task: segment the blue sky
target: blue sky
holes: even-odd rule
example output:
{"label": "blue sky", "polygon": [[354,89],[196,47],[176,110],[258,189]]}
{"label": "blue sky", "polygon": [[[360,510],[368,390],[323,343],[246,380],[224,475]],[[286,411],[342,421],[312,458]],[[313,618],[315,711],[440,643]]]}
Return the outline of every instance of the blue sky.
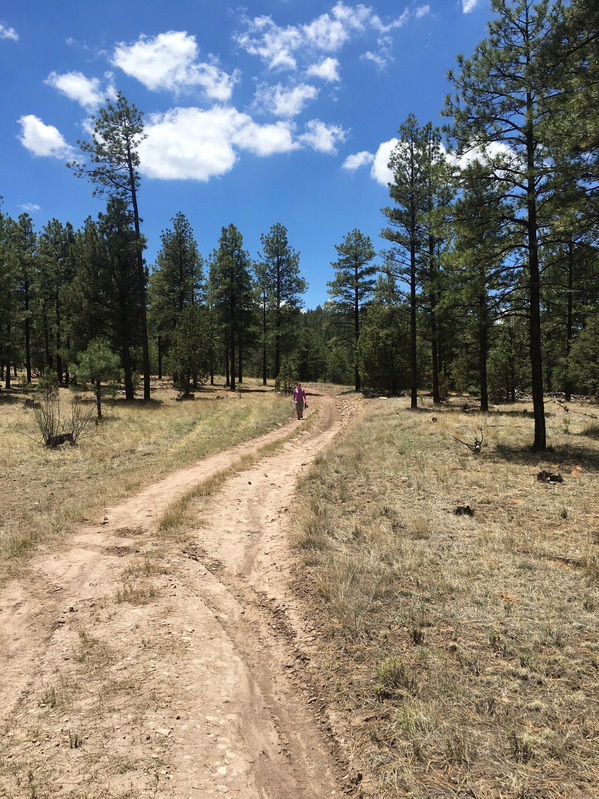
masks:
{"label": "blue sky", "polygon": [[1,115],[0,120],[0,191],[7,214],[30,213],[38,230],[53,217],[80,227],[85,218],[105,209],[105,201],[92,198],[90,184],[73,176],[64,163],[78,153],[77,140],[88,137],[90,116],[119,90],[143,112],[147,137],[140,147],[142,181],[140,203],[144,233],[148,239],[147,261],[151,265],[160,246],[160,234],[179,210],[189,218],[205,259],[217,245],[222,226],[236,224],[253,259],[258,257],[261,235],[277,222],[286,225],[291,246],[300,252],[302,271],[310,286],[304,301],[309,309],[327,300],[327,281],[332,280],[336,246],[353,227],[370,236],[377,251],[385,246],[379,235],[385,221],[379,209],[388,204],[386,165],[394,136],[410,112],[422,123],[441,124],[440,111],[449,86],[445,75],[459,53],[469,54],[486,33],[490,0],[378,0],[364,4],[343,0],[256,0],[242,7],[229,0],[105,0],[101,3],[88,0],[25,0],[0,6]]}

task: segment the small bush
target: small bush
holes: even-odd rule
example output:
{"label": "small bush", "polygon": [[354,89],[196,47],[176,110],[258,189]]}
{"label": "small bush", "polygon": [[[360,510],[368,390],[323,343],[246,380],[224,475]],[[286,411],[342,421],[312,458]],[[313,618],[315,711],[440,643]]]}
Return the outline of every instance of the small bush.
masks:
{"label": "small bush", "polygon": [[58,394],[54,395],[47,390],[41,396],[41,400],[38,407],[34,409],[34,416],[40,430],[43,442],[48,449],[55,449],[66,443],[76,445],[84,433],[93,412],[94,407],[86,408],[75,398],[70,407],[70,417],[65,419],[62,415]]}

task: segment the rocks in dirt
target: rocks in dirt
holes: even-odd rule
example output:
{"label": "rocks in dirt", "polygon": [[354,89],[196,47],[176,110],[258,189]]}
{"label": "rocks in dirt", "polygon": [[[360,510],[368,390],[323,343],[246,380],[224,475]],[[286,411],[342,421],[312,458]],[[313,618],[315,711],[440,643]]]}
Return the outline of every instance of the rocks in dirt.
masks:
{"label": "rocks in dirt", "polygon": [[551,472],[547,470],[541,470],[537,475],[537,479],[541,482],[549,483],[551,484],[562,483],[564,478],[560,474],[555,472]]}

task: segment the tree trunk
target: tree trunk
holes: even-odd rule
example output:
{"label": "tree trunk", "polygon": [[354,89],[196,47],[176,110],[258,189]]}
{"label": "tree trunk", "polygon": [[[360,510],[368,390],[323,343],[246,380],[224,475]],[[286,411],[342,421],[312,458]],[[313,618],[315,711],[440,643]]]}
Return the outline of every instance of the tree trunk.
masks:
{"label": "tree trunk", "polygon": [[267,334],[267,319],[266,308],[263,304],[262,335],[262,382],[265,387],[267,384],[267,348],[266,344]]}
{"label": "tree trunk", "polygon": [[158,379],[161,380],[162,378],[162,338],[159,334],[157,341],[158,368]]}
{"label": "tree trunk", "polygon": [[26,368],[27,382],[31,383],[32,379],[31,356],[31,321],[29,311],[29,283],[27,279],[25,282],[25,348]]}
{"label": "tree trunk", "polygon": [[540,274],[538,254],[536,194],[534,182],[534,143],[532,131],[530,127],[527,133],[528,171],[527,225],[528,241],[529,287],[530,315],[530,352],[534,423],[535,432],[533,446],[533,451],[537,452],[546,451],[546,430],[544,410],[542,354],[540,300]]}
{"label": "tree trunk", "polygon": [[235,342],[235,338],[233,334],[231,334],[230,349],[230,390],[234,392],[236,385],[236,375]]}
{"label": "tree trunk", "polygon": [[101,397],[101,384],[98,379],[96,382],[96,395],[97,417],[98,419],[102,418]]}
{"label": "tree trunk", "polygon": [[566,379],[564,387],[565,399],[571,401],[573,386],[570,376],[570,356],[573,334],[573,270],[574,266],[573,247],[572,239],[568,243],[568,258],[567,262],[568,276],[567,310],[566,331],[566,362],[568,375]]}
{"label": "tree trunk", "polygon": [[140,226],[135,180],[135,174],[130,151],[128,157],[131,196],[134,216],[134,224],[136,236],[136,256],[139,298],[141,314],[140,318],[142,345],[142,358],[144,378],[144,400],[148,401],[151,397],[150,384],[150,370],[146,299],[146,280]]}
{"label": "tree trunk", "polygon": [[361,391],[361,380],[358,368],[357,354],[359,334],[360,334],[359,313],[359,301],[357,285],[358,285],[358,277],[356,273],[355,277],[356,287],[354,297],[354,344],[353,348],[354,370],[355,393]]}
{"label": "tree trunk", "polygon": [[123,364],[125,387],[125,397],[127,401],[134,401],[134,390],[132,376],[133,371],[130,354],[129,343],[125,342],[123,345]]}
{"label": "tree trunk", "polygon": [[479,371],[480,393],[480,404],[481,412],[488,412],[489,408],[488,397],[487,355],[488,347],[488,333],[486,321],[480,324],[479,333]]}
{"label": "tree trunk", "polygon": [[10,369],[11,363],[11,329],[10,318],[7,323],[6,334],[6,362],[5,385],[6,390],[11,388],[11,373]]}
{"label": "tree trunk", "polygon": [[412,240],[410,247],[410,379],[411,409],[416,409],[418,405],[417,388],[418,390],[417,369],[417,335],[416,280],[416,249],[415,244]]}

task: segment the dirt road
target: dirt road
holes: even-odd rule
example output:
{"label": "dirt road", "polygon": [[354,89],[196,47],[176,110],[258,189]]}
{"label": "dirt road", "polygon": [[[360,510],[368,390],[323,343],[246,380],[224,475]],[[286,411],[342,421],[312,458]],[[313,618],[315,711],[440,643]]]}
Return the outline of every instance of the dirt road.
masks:
{"label": "dirt road", "polygon": [[292,563],[288,541],[288,516],[297,477],[355,410],[352,403],[319,396],[311,404],[320,412],[315,426],[306,425],[300,436],[251,468],[237,473],[215,494],[195,507],[198,516],[192,528],[175,537],[159,536],[154,525],[175,497],[270,441],[285,438],[296,423],[173,474],[109,510],[96,522],[37,552],[20,577],[7,584],[0,595],[0,796],[12,799],[163,797],[187,799],[224,795],[246,799],[312,799],[337,797],[349,791],[343,753],[331,732],[310,659],[317,642],[317,631],[307,629],[288,585]]}

